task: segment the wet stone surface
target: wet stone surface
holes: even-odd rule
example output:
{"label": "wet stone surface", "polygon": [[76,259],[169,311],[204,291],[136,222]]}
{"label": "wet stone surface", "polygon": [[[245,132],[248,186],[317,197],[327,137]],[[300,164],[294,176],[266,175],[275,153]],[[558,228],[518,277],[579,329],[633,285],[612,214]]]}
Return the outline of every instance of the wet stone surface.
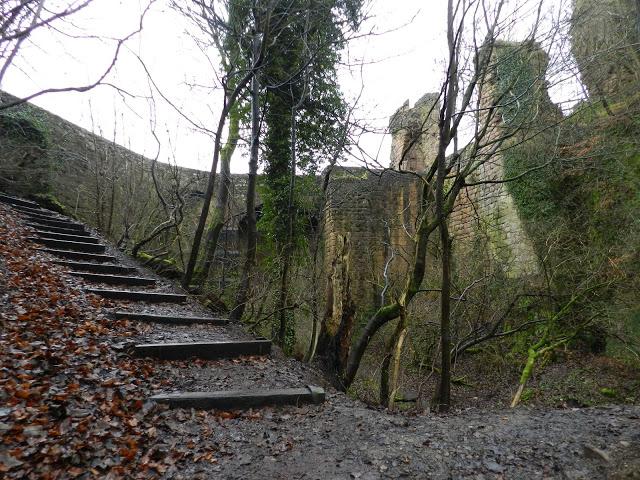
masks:
{"label": "wet stone surface", "polygon": [[185,326],[179,325],[165,325],[149,323],[141,327],[142,333],[134,338],[138,343],[175,343],[217,341],[249,340],[253,338],[238,328],[214,326],[199,324]]}
{"label": "wet stone surface", "polygon": [[291,388],[302,387],[310,384],[319,385],[326,383],[320,376],[306,369],[293,365],[288,361],[284,361],[267,357],[242,357],[237,359],[230,359],[211,361],[162,362],[158,366],[158,375],[164,378],[172,379],[171,386],[163,392],[231,390],[262,389]]}

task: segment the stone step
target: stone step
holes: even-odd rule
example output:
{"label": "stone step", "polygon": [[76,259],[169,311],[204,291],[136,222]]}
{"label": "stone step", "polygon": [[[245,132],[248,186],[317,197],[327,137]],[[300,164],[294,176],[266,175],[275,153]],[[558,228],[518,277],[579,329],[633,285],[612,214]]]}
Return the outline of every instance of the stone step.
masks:
{"label": "stone step", "polygon": [[162,315],[152,314],[121,311],[116,311],[114,315],[116,319],[124,319],[135,320],[154,323],[169,324],[180,325],[203,324],[218,326],[223,326],[229,323],[228,319],[218,318],[196,317],[172,315]]}
{"label": "stone step", "polygon": [[176,343],[144,344],[134,346],[135,355],[143,357],[153,357],[165,360],[182,360],[194,357],[211,360],[253,355],[268,355],[271,350],[271,341],[264,339],[258,339],[254,340],[210,342]]}
{"label": "stone step", "polygon": [[48,221],[53,221],[70,222],[75,223],[74,220],[67,217],[59,216],[53,216],[44,214],[28,212],[20,211],[21,214],[28,217],[30,220],[37,221],[43,220]]}
{"label": "stone step", "polygon": [[79,231],[76,229],[72,229],[55,227],[46,225],[30,223],[27,223],[27,227],[28,226],[42,232],[44,231],[49,232],[64,234],[77,235],[85,235],[88,233],[85,231]]}
{"label": "stone step", "polygon": [[139,286],[152,286],[156,283],[155,279],[130,276],[108,274],[92,273],[87,272],[69,271],[68,274],[79,277],[92,282],[118,285]]}
{"label": "stone step", "polygon": [[321,404],[325,401],[326,395],[324,389],[316,386],[308,386],[303,388],[298,388],[263,390],[248,390],[205,392],[191,392],[164,394],[155,395],[150,399],[158,403],[168,404],[170,408],[192,408],[201,410],[216,409],[224,410],[239,409],[245,409],[269,406],[313,404]]}
{"label": "stone step", "polygon": [[34,208],[17,205],[14,205],[13,208],[23,213],[28,213],[37,214],[49,217],[53,217],[57,215],[56,212],[40,208]]}
{"label": "stone step", "polygon": [[89,288],[84,291],[102,296],[105,298],[117,300],[142,301],[152,303],[184,303],[187,299],[187,295],[166,293],[150,292],[136,291],[99,289]]}
{"label": "stone step", "polygon": [[[77,223],[68,221],[52,220],[39,219],[31,218],[31,222],[38,228],[42,226],[47,226],[52,227],[63,228],[69,230],[73,230],[76,232],[86,233],[85,228],[82,224]],[[61,233],[66,233],[65,231]]]}
{"label": "stone step", "polygon": [[28,207],[36,209],[40,207],[38,204],[32,201],[22,199],[3,194],[0,194],[0,202],[16,206],[21,206]]}
{"label": "stone step", "polygon": [[80,235],[64,234],[52,232],[44,231],[37,231],[36,233],[41,237],[51,239],[72,241],[84,243],[92,243],[97,244],[101,241],[99,239],[91,236],[85,235]]}
{"label": "stone step", "polygon": [[48,247],[59,249],[90,253],[104,253],[106,249],[105,245],[89,243],[75,242],[71,241],[54,239],[35,237],[27,237],[32,241],[42,244]]}
{"label": "stone step", "polygon": [[92,261],[105,263],[108,262],[115,262],[116,258],[111,255],[106,255],[94,253],[90,253],[74,251],[70,250],[62,250],[47,248],[38,248],[37,250],[51,254],[56,256],[70,259],[75,260]]}
{"label": "stone step", "polygon": [[73,219],[62,215],[52,216],[42,214],[25,212],[19,212],[25,216],[31,221],[38,222],[43,221],[47,222],[51,221],[69,223],[76,225],[82,225]]}
{"label": "stone step", "polygon": [[84,271],[93,273],[114,274],[116,275],[121,274],[128,274],[137,272],[136,268],[113,264],[105,264],[84,262],[62,261],[56,261],[55,263],[69,268],[75,271]]}

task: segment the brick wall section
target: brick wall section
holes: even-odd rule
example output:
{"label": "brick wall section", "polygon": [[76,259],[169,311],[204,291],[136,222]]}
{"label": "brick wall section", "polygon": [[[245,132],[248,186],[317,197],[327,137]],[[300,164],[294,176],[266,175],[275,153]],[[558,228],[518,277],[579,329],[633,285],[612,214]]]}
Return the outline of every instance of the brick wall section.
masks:
{"label": "brick wall section", "polygon": [[[341,168],[333,171],[327,192],[325,218],[325,270],[331,288],[331,274],[332,264],[345,237],[349,239],[351,246],[349,270],[353,295],[361,310],[379,305],[381,291],[386,282],[383,276],[386,263],[393,257],[388,269],[391,288],[400,286],[412,258],[414,226],[418,212],[419,190],[420,181],[414,173],[424,172],[435,158],[437,145],[437,108],[432,108],[437,100],[437,94],[426,94],[412,109],[406,102],[390,120],[390,129],[393,135],[391,157],[392,170],[372,171],[361,168]],[[507,273],[513,276],[525,275],[537,271],[536,259],[532,244],[526,235],[515,205],[504,184],[490,183],[467,188],[460,195],[450,220],[451,233],[454,237],[454,246],[463,256],[465,249],[471,248],[477,235],[482,235],[493,257],[506,267]],[[476,172],[474,181],[504,179],[504,158],[496,156]]]}
{"label": "brick wall section", "polygon": [[[470,246],[472,240],[479,234],[487,240],[487,245],[493,257],[506,267],[506,273],[515,277],[537,272],[536,258],[532,243],[526,234],[513,199],[509,193],[506,184],[496,183],[485,184],[469,187],[462,191],[450,219],[451,232],[454,237],[454,247],[462,251]],[[474,180],[501,180],[505,178],[504,169],[504,160],[502,156],[495,156],[492,160],[482,166],[475,176]]]}
{"label": "brick wall section", "polygon": [[377,305],[385,281],[383,275],[385,265],[388,259],[394,257],[389,266],[389,279],[392,287],[401,279],[399,275],[406,269],[406,260],[411,257],[413,247],[410,235],[414,233],[413,223],[417,212],[416,204],[418,181],[414,175],[388,170],[384,171],[345,167],[333,169],[327,192],[324,220],[325,224],[325,264],[324,269],[328,276],[340,246],[341,238],[348,238],[351,244],[350,255],[351,287],[355,299],[368,305]]}

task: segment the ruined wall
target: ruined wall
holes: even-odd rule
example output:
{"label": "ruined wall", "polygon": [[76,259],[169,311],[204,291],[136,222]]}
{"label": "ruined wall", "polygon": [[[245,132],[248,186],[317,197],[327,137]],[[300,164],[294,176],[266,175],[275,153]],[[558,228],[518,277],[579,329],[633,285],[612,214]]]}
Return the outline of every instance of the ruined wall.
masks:
{"label": "ruined wall", "polygon": [[[353,295],[365,309],[379,305],[382,289],[388,284],[391,292],[401,282],[412,259],[414,226],[418,213],[420,174],[432,164],[437,154],[437,139],[438,94],[428,92],[412,108],[407,101],[390,119],[390,130],[392,134],[391,170],[339,169],[331,176],[327,193],[325,261],[330,298],[336,298],[336,292],[344,287],[344,272],[336,269],[348,270]],[[450,229],[460,263],[479,245],[489,250],[490,255],[507,275],[517,277],[538,272],[535,252],[506,184],[499,182],[506,178],[506,167],[513,150],[522,155],[518,146],[523,137],[517,134],[512,140],[505,141],[498,153],[476,157],[472,161],[482,164],[467,181],[480,184],[465,188],[460,194],[450,219]],[[482,91],[486,97],[479,102],[486,108],[499,97],[504,107],[495,117],[478,117],[479,123],[489,122],[488,134],[483,141],[488,145],[511,130],[529,132],[549,123],[551,116],[560,114],[558,109],[550,102],[544,78],[548,63],[547,55],[535,44],[498,43],[494,51],[495,61]],[[344,245],[351,245],[347,266],[344,260]],[[543,164],[546,160],[542,154],[533,160],[534,164]],[[461,163],[469,162],[467,153],[463,151]],[[336,304],[333,313],[341,307]]]}
{"label": "ruined wall", "polygon": [[[152,160],[91,132],[30,103],[25,103],[0,112],[0,189],[19,195],[50,193],[73,215],[96,228],[116,242],[123,240],[122,246],[131,247],[135,241],[145,237],[153,228],[167,219],[158,198],[151,173]],[[188,239],[195,227],[200,211],[208,172],[173,166],[158,161],[155,170],[158,182],[169,205],[177,205],[175,192],[179,191],[184,202],[182,231]],[[232,179],[229,231],[222,232],[220,255],[237,256],[238,223],[244,212],[246,188],[246,175],[234,175]],[[173,259],[180,265],[180,255],[188,254],[184,247],[180,248],[175,242],[175,232],[169,231],[155,242],[145,246],[143,250],[159,248],[167,251],[166,257]],[[31,145],[33,135],[16,135],[9,126],[27,126],[38,133],[36,145]],[[0,90],[0,103],[12,102],[16,98]],[[1,180],[13,175],[13,170],[21,172],[20,182]],[[33,166],[37,166],[37,181],[33,180]]]}
{"label": "ruined wall", "polygon": [[[475,239],[480,238],[482,243],[489,249],[491,256],[501,264],[506,274],[515,277],[535,273],[538,269],[536,257],[532,243],[526,234],[525,229],[507,185],[503,183],[487,183],[464,189],[460,194],[450,220],[451,233],[454,239],[454,248],[464,255],[468,248],[473,248]],[[483,165],[470,181],[501,180],[505,178],[505,160],[503,156],[497,156]]]}
{"label": "ruined wall", "polygon": [[[418,182],[414,175],[402,172],[343,167],[334,169],[327,190],[324,216],[325,226],[325,239],[324,270],[328,277],[337,275],[333,263],[340,257],[345,241],[349,244],[349,263],[346,267],[351,273],[351,289],[356,300],[367,305],[379,305],[380,294],[386,282],[391,290],[399,280],[399,275],[406,267],[407,261],[411,258],[413,245],[411,240],[417,211],[416,203]],[[387,260],[388,281],[384,277]]]}
{"label": "ruined wall", "polygon": [[577,61],[584,84],[592,97],[617,96],[635,92],[628,92],[629,88],[634,88],[640,78],[640,2],[636,0],[573,0],[574,7],[571,28],[572,51]]}
{"label": "ruined wall", "polygon": [[[561,112],[549,97],[545,76],[549,62],[548,56],[537,43],[496,42],[493,49],[492,67],[488,71],[480,101],[481,111],[478,120],[480,125],[489,124],[487,136],[482,143],[490,146],[484,149],[489,151],[492,142],[507,138],[500,145],[499,151],[490,155],[470,177],[467,183],[481,183],[467,188],[460,195],[450,221],[452,230],[459,241],[458,248],[464,251],[466,241],[477,235],[483,236],[493,257],[500,262],[508,275],[516,277],[537,272],[538,268],[533,244],[527,235],[513,198],[509,191],[510,183],[499,183],[511,176],[506,172],[513,158],[529,155],[528,163],[534,167],[542,165],[548,161],[544,148],[540,148],[539,142],[554,132],[548,126],[556,124]],[[494,104],[501,104],[497,115],[489,117],[487,113]],[[533,153],[529,146],[536,143]]]}

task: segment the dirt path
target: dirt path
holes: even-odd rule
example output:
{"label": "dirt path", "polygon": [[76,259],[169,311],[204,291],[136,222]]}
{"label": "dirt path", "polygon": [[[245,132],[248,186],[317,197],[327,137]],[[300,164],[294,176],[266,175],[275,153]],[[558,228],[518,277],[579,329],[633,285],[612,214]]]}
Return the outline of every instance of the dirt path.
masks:
{"label": "dirt path", "polygon": [[[322,408],[286,409],[265,413],[257,420],[241,418],[214,425],[208,441],[220,446],[227,455],[216,466],[192,465],[184,478],[229,478],[373,479],[394,478],[454,479],[460,478],[481,479],[556,479],[640,478],[640,410],[636,408],[612,408],[546,412],[525,410],[495,412],[479,411],[460,412],[446,416],[426,416],[407,418],[370,410],[357,405],[341,396],[335,396]],[[173,435],[190,436],[189,427],[182,422]],[[626,468],[637,476],[622,476]],[[180,418],[179,411],[168,414]]]}
{"label": "dirt path", "polygon": [[[0,258],[0,274],[8,282],[0,288],[4,303],[0,305],[2,365],[0,383],[9,389],[0,394],[0,475],[15,478],[354,479],[410,478],[414,479],[613,479],[640,478],[640,407],[540,410],[460,410],[447,415],[396,415],[373,409],[330,389],[315,370],[275,351],[270,357],[211,361],[163,361],[131,358],[122,345],[134,341],[194,340],[239,338],[245,335],[238,326],[224,327],[147,325],[109,321],[114,310],[123,307],[123,302],[100,302],[80,290],[87,282],[66,276],[49,255],[28,253],[29,268],[17,270],[15,258]],[[64,328],[69,329],[72,322],[101,325],[95,332],[85,333],[101,354],[79,345],[65,365],[85,378],[29,370],[29,387],[38,394],[18,396],[26,374],[15,366],[15,358],[33,357],[34,346],[42,345],[28,336],[29,322],[40,322],[31,303],[21,299],[44,272],[54,277],[55,300],[48,299],[50,312],[58,312],[61,304],[76,316],[64,318]],[[275,388],[321,383],[328,391],[327,402],[318,406],[268,408],[239,412],[172,410],[144,400],[159,392]],[[0,250],[17,254],[19,248],[33,248],[25,239],[30,233],[14,213],[1,206],[0,219],[7,227],[2,231],[11,247]],[[63,414],[51,406],[51,390],[68,394]],[[180,307],[181,313],[204,315],[202,308],[192,303]],[[76,338],[78,329],[47,332],[62,338]],[[148,311],[169,312],[178,307],[155,305]],[[164,280],[159,286],[166,292],[173,287]],[[46,328],[57,328],[53,316]],[[27,326],[11,330],[16,321]],[[140,270],[145,277],[154,275]]]}

